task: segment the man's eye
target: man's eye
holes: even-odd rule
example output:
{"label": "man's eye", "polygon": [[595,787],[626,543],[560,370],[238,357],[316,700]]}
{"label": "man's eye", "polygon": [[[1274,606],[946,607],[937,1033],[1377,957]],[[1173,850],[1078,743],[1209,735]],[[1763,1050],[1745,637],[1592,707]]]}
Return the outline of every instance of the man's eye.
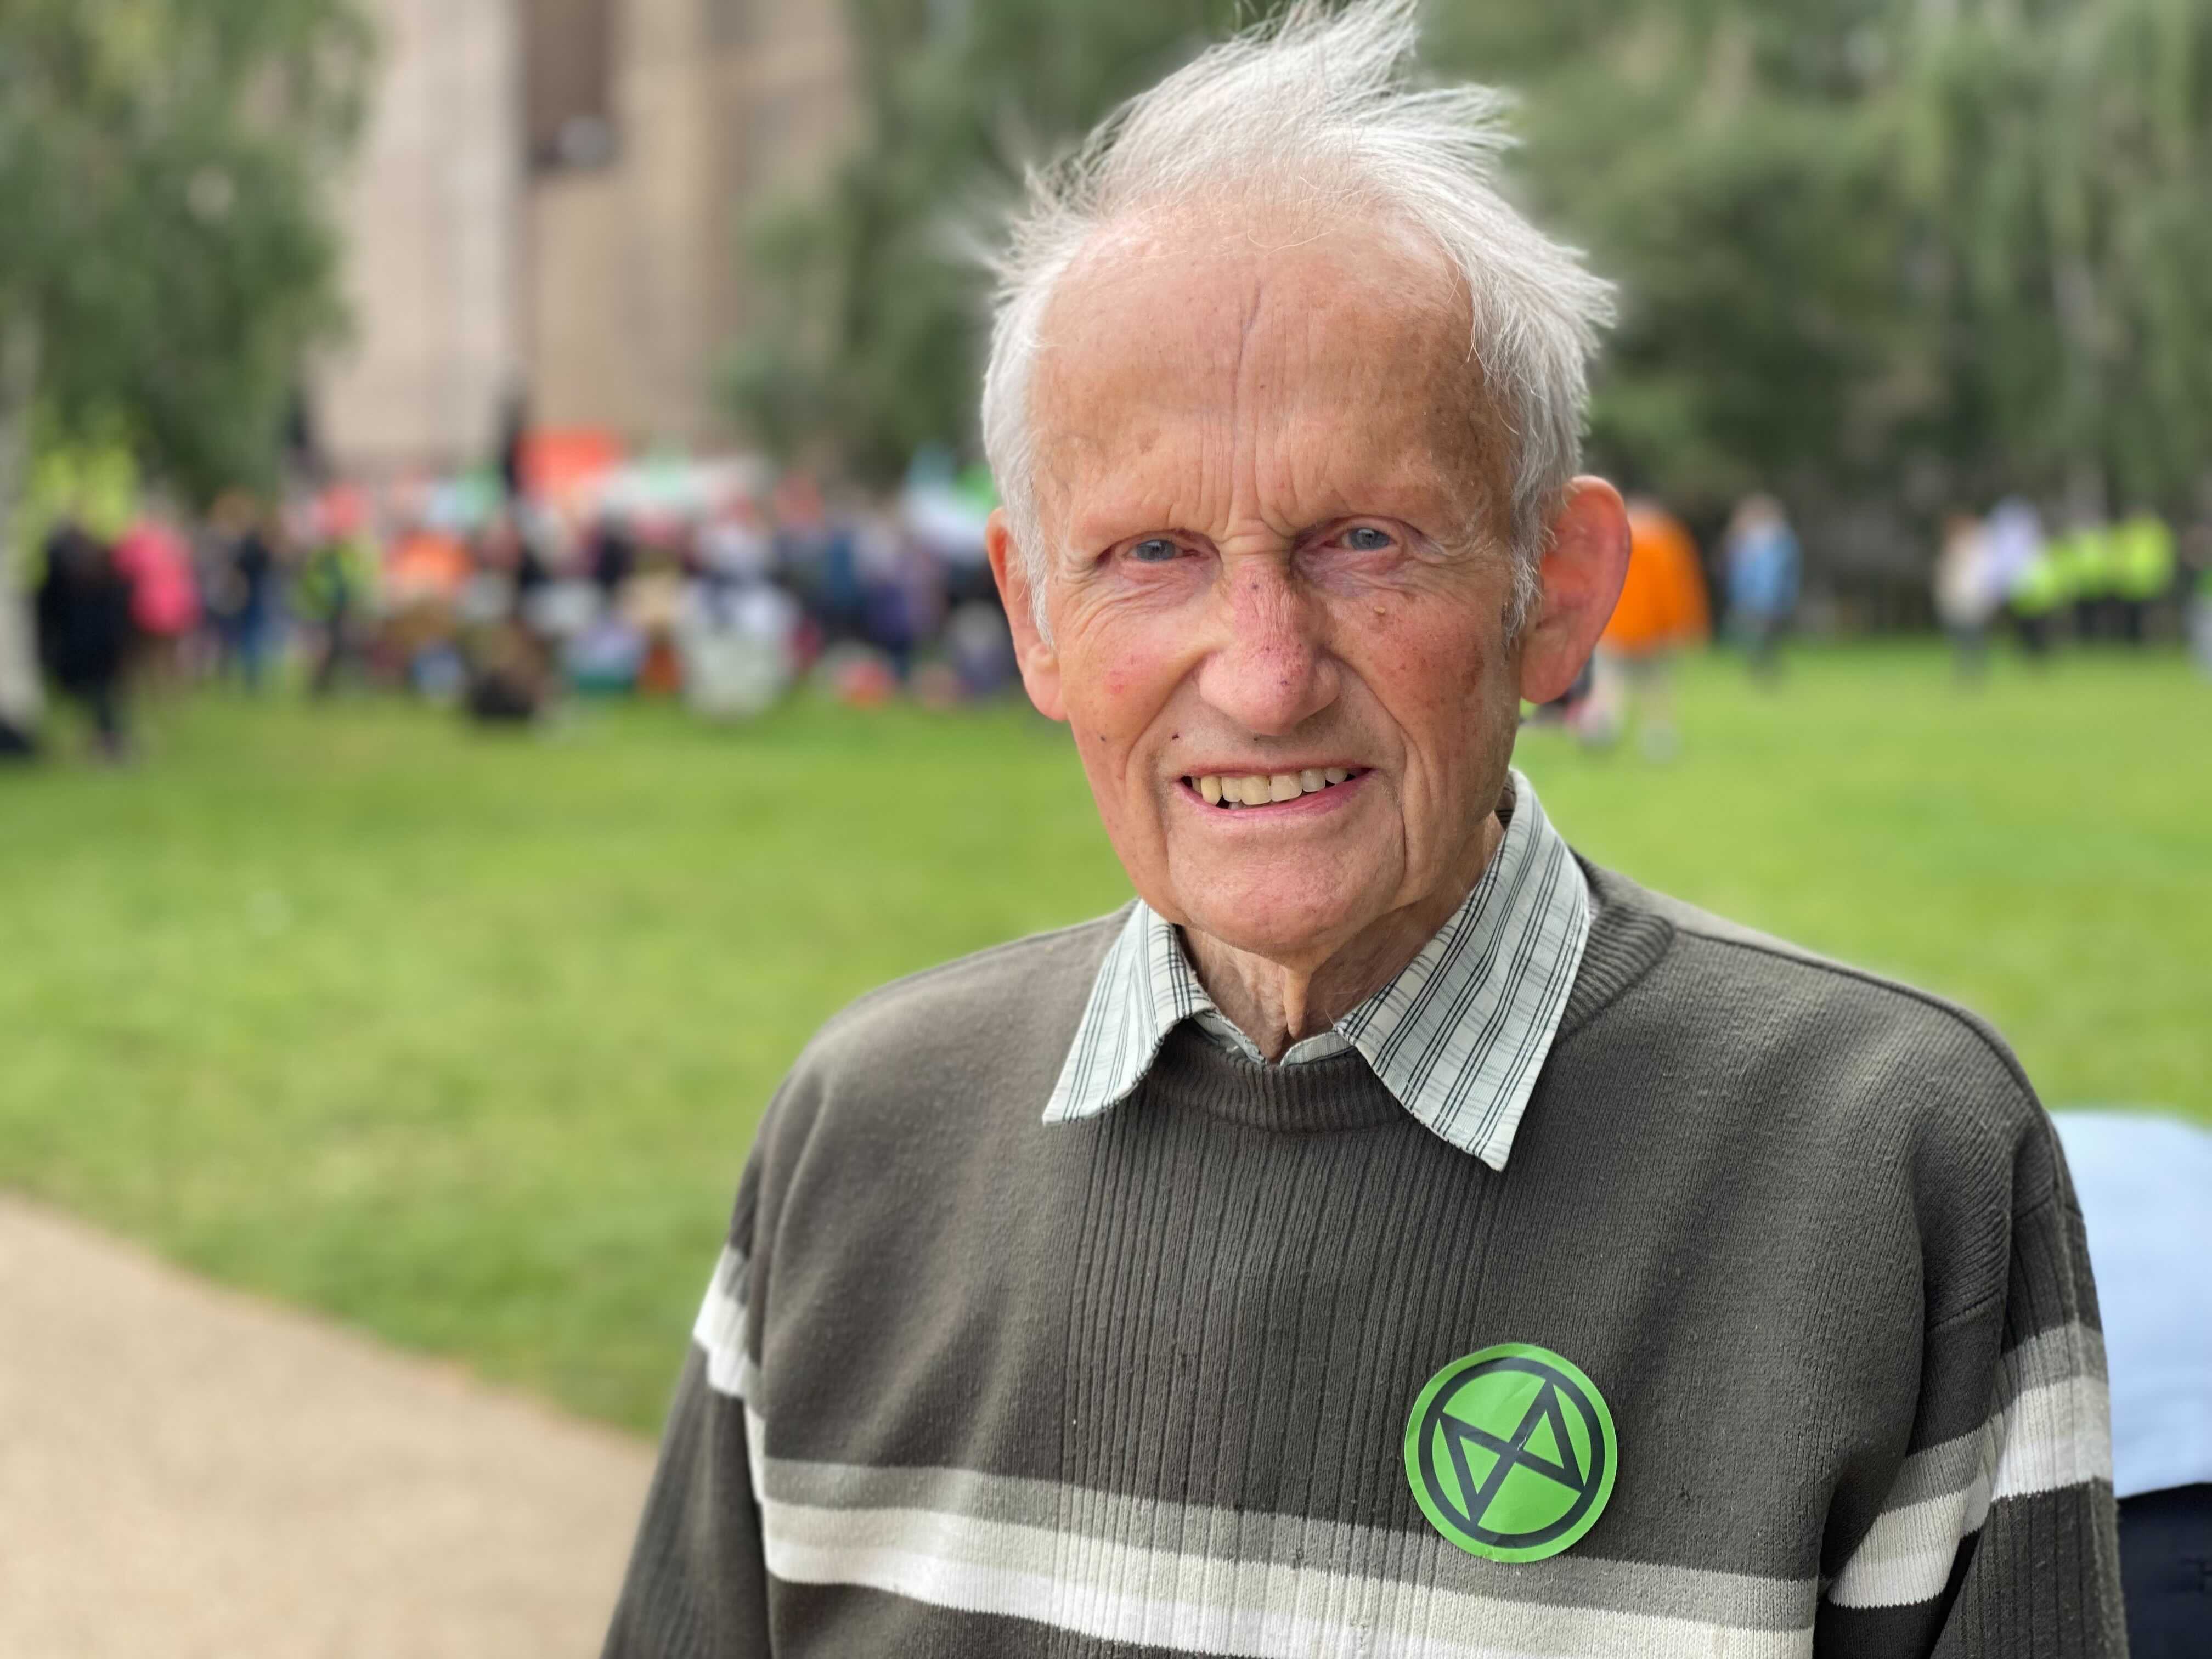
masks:
{"label": "man's eye", "polygon": [[1366,551],[1382,550],[1395,544],[1395,538],[1388,532],[1373,526],[1356,526],[1345,532],[1342,539],[1345,544],[1353,550]]}
{"label": "man's eye", "polygon": [[1152,538],[1135,544],[1129,548],[1129,557],[1139,562],[1153,562],[1171,561],[1177,556],[1180,550],[1175,543],[1165,538]]}

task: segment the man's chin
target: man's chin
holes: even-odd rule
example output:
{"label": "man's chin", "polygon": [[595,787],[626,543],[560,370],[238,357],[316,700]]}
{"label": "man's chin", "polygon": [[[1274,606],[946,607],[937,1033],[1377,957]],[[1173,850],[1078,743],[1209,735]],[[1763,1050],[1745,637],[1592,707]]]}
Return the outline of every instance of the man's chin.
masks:
{"label": "man's chin", "polygon": [[1176,921],[1228,948],[1295,969],[1317,967],[1387,913],[1395,897],[1400,866],[1392,848],[1364,845],[1364,838],[1316,837],[1296,846],[1249,849],[1228,857],[1211,848],[1172,848],[1166,869],[1165,897]]}
{"label": "man's chin", "polygon": [[1304,902],[1259,900],[1242,905],[1224,903],[1218,897],[1186,910],[1185,929],[1198,931],[1219,945],[1295,969],[1311,969],[1360,933],[1366,918],[1344,904],[1340,896]]}

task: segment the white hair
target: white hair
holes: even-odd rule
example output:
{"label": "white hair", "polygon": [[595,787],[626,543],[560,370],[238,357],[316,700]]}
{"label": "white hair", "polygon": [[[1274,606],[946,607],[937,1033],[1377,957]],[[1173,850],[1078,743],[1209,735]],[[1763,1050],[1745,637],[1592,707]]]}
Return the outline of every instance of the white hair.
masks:
{"label": "white hair", "polygon": [[1471,403],[1485,390],[1513,448],[1509,533],[1516,586],[1508,624],[1517,630],[1533,605],[1550,522],[1578,465],[1589,359],[1612,312],[1611,287],[1584,268],[1578,252],[1544,236],[1504,199],[1493,179],[1506,95],[1480,86],[1419,88],[1411,80],[1418,0],[1359,0],[1333,14],[1320,0],[1299,0],[1279,21],[1216,46],[1109,116],[1070,155],[1029,177],[1027,195],[992,266],[997,279],[991,347],[981,395],[982,438],[1027,568],[1039,623],[1048,563],[1036,509],[1035,435],[1027,404],[1043,324],[1056,284],[1101,228],[1160,210],[1265,198],[1300,210],[1400,220],[1433,242],[1463,284],[1471,314]]}

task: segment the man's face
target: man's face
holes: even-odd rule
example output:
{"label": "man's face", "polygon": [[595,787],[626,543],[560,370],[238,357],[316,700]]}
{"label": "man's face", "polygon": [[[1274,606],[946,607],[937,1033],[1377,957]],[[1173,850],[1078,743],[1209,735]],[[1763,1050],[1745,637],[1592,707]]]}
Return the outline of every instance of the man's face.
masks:
{"label": "man's face", "polygon": [[1024,672],[1042,708],[1069,722],[1107,830],[1139,893],[1168,918],[1285,965],[1319,964],[1394,912],[1455,904],[1480,873],[1518,717],[1520,663],[1505,629],[1512,563],[1502,530],[1510,462],[1474,398],[1466,305],[1427,249],[1387,229],[1346,227],[1281,248],[1126,233],[1090,249],[1054,298],[1032,388],[1050,642],[1028,641]]}

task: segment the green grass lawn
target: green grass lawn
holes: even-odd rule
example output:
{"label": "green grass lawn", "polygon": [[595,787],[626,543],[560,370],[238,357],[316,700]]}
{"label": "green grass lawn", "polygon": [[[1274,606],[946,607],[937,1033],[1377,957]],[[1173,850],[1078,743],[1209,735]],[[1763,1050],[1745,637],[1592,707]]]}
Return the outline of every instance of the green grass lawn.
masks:
{"label": "green grass lawn", "polygon": [[[905,969],[1112,907],[1126,894],[1061,732],[1011,707],[958,715],[794,706],[752,727],[718,731],[667,708],[592,707],[545,737],[480,735],[438,711],[368,700],[325,708],[204,696],[156,714],[143,764],[117,775],[67,763],[0,779],[0,1184],[60,1203],[216,1276],[296,1301],[639,1430],[658,1422],[759,1108],[812,1026],[854,994]],[[2004,1029],[2051,1103],[2147,1102],[2212,1121],[2212,691],[2177,658],[2073,658],[2040,678],[2009,664],[1978,694],[1957,694],[1932,650],[1805,654],[1778,695],[1756,694],[1724,660],[1695,665],[1684,690],[1685,748],[1672,766],[1579,753],[1554,732],[1531,732],[1520,756],[1571,839],[1649,884],[1962,1000]]]}

